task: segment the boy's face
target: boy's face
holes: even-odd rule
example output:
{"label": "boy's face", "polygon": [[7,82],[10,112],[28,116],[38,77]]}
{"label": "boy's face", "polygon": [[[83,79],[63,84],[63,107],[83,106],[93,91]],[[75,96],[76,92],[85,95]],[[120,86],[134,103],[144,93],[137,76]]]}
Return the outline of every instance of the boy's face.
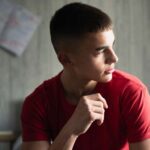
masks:
{"label": "boy's face", "polygon": [[77,41],[79,42],[75,42],[73,46],[73,51],[77,51],[68,56],[70,57],[71,65],[72,63],[71,68],[73,71],[75,76],[82,80],[93,80],[101,82],[107,82],[111,80],[112,78],[112,73],[114,72],[115,64],[118,60],[118,58],[113,49],[114,41],[115,39],[114,34],[112,30],[107,30],[107,31],[91,33],[89,33],[79,40]]}

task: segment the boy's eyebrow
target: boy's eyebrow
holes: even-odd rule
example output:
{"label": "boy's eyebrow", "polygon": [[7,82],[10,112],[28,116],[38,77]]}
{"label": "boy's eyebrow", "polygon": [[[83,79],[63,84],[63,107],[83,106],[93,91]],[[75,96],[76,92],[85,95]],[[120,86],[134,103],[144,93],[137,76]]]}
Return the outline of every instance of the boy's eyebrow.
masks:
{"label": "boy's eyebrow", "polygon": [[[94,50],[99,51],[105,49],[106,49],[110,46],[102,46],[97,48]],[[113,46],[115,43],[115,39],[113,42]]]}

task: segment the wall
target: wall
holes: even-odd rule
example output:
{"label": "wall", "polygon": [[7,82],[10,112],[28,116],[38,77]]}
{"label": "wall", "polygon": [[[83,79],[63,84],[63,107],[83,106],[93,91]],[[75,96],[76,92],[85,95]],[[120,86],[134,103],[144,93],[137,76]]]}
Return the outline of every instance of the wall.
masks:
{"label": "wall", "polygon": [[[20,126],[19,119],[19,114],[21,105],[25,97],[38,85],[44,80],[53,76],[59,72],[62,68],[57,59],[52,46],[50,42],[49,29],[49,21],[55,10],[67,3],[74,1],[72,0],[11,0],[12,2],[16,2],[21,4],[25,7],[30,10],[35,14],[41,16],[42,20],[40,25],[34,34],[26,50],[21,57],[16,57],[5,51],[0,48],[0,130],[19,130]],[[150,3],[150,0],[80,0],[80,2],[84,2],[100,8],[108,13],[112,18],[114,22],[115,26],[116,41],[115,50],[119,57],[119,62],[117,67],[136,75],[150,88],[150,64],[149,66],[150,58],[150,45],[149,47],[150,32],[149,28],[150,24],[150,11],[148,7]]]}

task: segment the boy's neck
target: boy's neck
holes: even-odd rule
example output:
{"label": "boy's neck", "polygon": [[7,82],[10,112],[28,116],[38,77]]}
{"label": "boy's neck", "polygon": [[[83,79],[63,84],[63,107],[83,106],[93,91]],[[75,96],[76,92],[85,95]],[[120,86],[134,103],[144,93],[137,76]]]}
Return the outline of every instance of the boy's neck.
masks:
{"label": "boy's neck", "polygon": [[97,83],[97,82],[92,80],[90,81],[84,81],[64,71],[63,72],[61,75],[61,80],[65,93],[66,97],[70,99],[76,99],[76,101],[79,100],[81,96],[86,95],[92,94],[91,93],[94,89]]}

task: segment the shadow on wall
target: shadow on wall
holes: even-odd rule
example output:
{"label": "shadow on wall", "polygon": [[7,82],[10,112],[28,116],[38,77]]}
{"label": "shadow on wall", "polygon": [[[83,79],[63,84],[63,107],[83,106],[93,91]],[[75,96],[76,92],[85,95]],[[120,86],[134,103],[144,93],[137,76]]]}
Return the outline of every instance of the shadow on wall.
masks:
{"label": "shadow on wall", "polygon": [[14,119],[12,123],[14,124],[14,128],[17,135],[18,135],[16,139],[13,144],[12,149],[13,150],[21,150],[21,145],[22,141],[21,134],[21,128],[20,115],[23,102],[22,100],[15,100],[17,101],[13,101],[9,104],[11,105],[10,107],[12,114],[13,112],[13,118],[14,116],[13,120]]}
{"label": "shadow on wall", "polygon": [[11,127],[14,131],[18,132],[22,131],[21,130],[20,115],[23,101],[21,100],[12,100],[14,101],[10,101],[10,108],[9,106],[10,110],[10,113],[11,125],[12,123]]}

